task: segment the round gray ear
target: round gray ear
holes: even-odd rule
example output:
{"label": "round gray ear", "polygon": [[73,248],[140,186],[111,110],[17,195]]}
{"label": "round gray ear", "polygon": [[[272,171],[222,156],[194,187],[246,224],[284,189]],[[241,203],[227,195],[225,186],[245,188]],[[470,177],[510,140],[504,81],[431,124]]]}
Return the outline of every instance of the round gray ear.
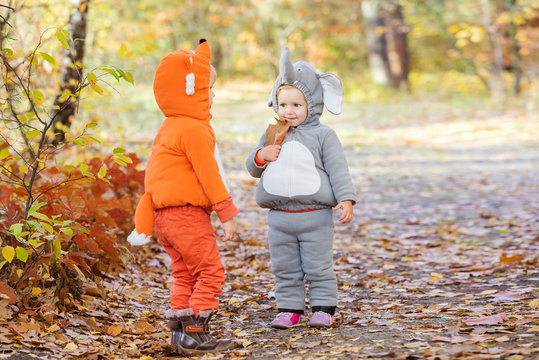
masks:
{"label": "round gray ear", "polygon": [[335,74],[331,73],[322,73],[318,75],[323,91],[323,98],[324,104],[328,111],[334,114],[341,114],[341,107],[344,94],[342,84],[340,80]]}

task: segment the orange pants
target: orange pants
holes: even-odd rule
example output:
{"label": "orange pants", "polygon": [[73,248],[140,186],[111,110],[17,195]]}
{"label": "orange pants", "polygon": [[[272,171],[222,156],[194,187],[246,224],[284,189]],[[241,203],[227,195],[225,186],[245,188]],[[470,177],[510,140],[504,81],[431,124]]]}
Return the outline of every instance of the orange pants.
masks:
{"label": "orange pants", "polygon": [[168,253],[171,259],[173,281],[170,293],[171,309],[176,310],[192,308],[197,316],[199,311],[217,309],[219,304],[217,297],[222,293],[222,285],[224,281],[224,269],[220,257],[213,228],[209,216],[202,208],[193,206],[163,208],[156,211],[155,224],[156,233],[159,241]]}

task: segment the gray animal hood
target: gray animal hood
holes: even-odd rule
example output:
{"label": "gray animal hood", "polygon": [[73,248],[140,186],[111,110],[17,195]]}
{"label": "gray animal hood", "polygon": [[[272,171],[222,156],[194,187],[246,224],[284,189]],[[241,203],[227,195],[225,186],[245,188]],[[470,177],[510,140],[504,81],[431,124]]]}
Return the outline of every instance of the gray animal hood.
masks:
{"label": "gray animal hood", "polygon": [[280,73],[275,82],[270,96],[268,102],[268,106],[272,107],[277,114],[278,106],[276,96],[278,88],[282,85],[291,85],[296,87],[303,93],[308,105],[308,115],[305,124],[318,123],[323,110],[324,105],[332,114],[340,114],[343,95],[343,88],[340,80],[334,73],[319,73],[310,65],[304,61],[300,61],[292,64],[289,47],[285,47],[281,55],[280,62]]}

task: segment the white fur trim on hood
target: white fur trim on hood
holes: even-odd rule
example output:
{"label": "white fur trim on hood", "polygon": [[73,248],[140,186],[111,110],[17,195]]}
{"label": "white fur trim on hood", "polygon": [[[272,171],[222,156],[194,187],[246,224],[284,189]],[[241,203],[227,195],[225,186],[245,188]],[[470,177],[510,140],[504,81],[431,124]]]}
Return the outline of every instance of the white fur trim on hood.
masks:
{"label": "white fur trim on hood", "polygon": [[151,236],[147,236],[144,234],[140,234],[135,230],[133,230],[131,234],[128,236],[127,241],[132,245],[136,246],[143,245],[147,244],[151,240]]}

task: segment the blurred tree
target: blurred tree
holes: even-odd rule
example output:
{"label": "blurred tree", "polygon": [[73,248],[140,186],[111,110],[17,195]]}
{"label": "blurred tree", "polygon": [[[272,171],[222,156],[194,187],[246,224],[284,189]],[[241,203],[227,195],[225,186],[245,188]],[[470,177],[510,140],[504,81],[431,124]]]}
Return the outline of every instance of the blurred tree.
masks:
{"label": "blurred tree", "polygon": [[535,77],[539,76],[539,52],[535,50],[539,47],[539,0],[505,0],[503,4],[505,8],[497,17],[496,22],[502,26],[502,43],[504,52],[503,61],[503,65],[504,69],[512,71],[514,76],[513,89],[513,94],[518,95],[521,91],[522,80],[524,76],[531,77]]}
{"label": "blurred tree", "polygon": [[513,92],[516,96],[520,93],[521,71],[521,64],[520,47],[516,36],[517,34],[517,26],[514,19],[514,16],[518,0],[505,0],[505,4],[509,11],[510,16],[509,27],[509,36],[511,40],[511,44],[512,54],[514,58],[514,62],[512,67],[514,75],[514,81]]}
{"label": "blurred tree", "polygon": [[[452,48],[447,53],[454,59],[459,59],[463,70],[475,74],[489,91],[491,97],[496,100],[505,98],[505,85],[503,77],[503,68],[512,68],[515,77],[514,86],[514,92],[519,94],[523,70],[524,55],[527,59],[528,69],[528,75],[532,77],[536,76],[533,64],[535,58],[533,48],[537,45],[532,34],[536,30],[527,30],[529,22],[535,18],[539,18],[539,0],[482,0],[478,3],[459,0],[449,2],[444,0],[423,0],[415,3],[415,9],[424,10],[422,18],[433,26],[437,26],[449,41]],[[456,61],[453,66],[458,66]]]}
{"label": "blurred tree", "polygon": [[505,86],[503,76],[503,58],[501,38],[498,27],[494,22],[495,20],[492,15],[490,0],[481,0],[482,13],[482,23],[488,35],[488,40],[490,49],[490,53],[489,88],[492,99],[497,102],[505,100]]}
{"label": "blurred tree", "polygon": [[[92,0],[88,19],[84,55],[85,65],[115,63],[131,70],[140,83],[151,83],[157,62],[167,53],[178,48],[193,48],[203,36],[211,42],[213,59],[221,80],[234,79],[271,81],[277,73],[279,56],[285,43],[291,48],[295,60],[305,59],[322,71],[333,71],[344,77],[360,79],[371,70],[373,80],[397,87],[407,87],[408,73],[413,66],[414,81],[431,76],[440,77],[452,70],[453,77],[475,75],[489,91],[493,87],[494,55],[502,51],[503,73],[510,71],[514,74],[514,91],[529,87],[534,71],[534,29],[530,23],[536,12],[538,0],[484,0],[473,2],[462,0],[420,0],[412,2],[401,0],[188,0]],[[26,0],[11,2],[24,5],[24,13],[11,20],[19,31],[20,47],[24,49],[37,41],[36,34],[59,18],[68,18],[70,9],[63,0]],[[63,64],[59,63],[51,67],[52,72],[62,72]],[[47,89],[58,89],[60,85],[51,83]],[[360,86],[350,80],[347,85]],[[477,85],[473,82],[466,91]],[[368,13],[374,7],[374,15]]]}
{"label": "blurred tree", "polygon": [[404,23],[404,17],[402,11],[402,6],[392,1],[378,0],[362,0],[362,9],[366,24],[365,31],[370,50],[369,57],[369,61],[372,79],[375,83],[388,85],[394,88],[409,88],[408,76],[409,70],[409,59],[407,41],[407,36],[408,30]]}

